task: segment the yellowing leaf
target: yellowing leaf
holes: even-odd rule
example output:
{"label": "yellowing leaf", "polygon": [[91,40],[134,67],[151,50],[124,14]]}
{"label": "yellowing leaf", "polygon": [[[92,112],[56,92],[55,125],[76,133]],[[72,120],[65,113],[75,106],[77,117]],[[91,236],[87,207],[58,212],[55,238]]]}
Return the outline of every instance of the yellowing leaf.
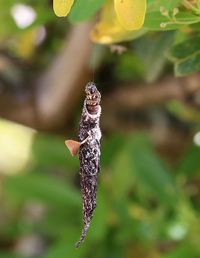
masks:
{"label": "yellowing leaf", "polygon": [[91,33],[91,38],[94,42],[102,44],[111,44],[134,39],[139,37],[146,33],[147,29],[143,28],[137,31],[129,31],[125,29],[119,21],[113,6],[113,0],[108,0],[105,4],[102,9],[100,16],[100,20],[98,24],[94,27]]}
{"label": "yellowing leaf", "polygon": [[0,173],[6,174],[9,175],[15,174],[23,170],[30,162],[32,158],[32,156],[31,149],[33,140],[36,133],[36,131],[32,129],[12,122],[1,119],[0,120],[0,142],[1,150],[0,161]]}
{"label": "yellowing leaf", "polygon": [[53,0],[53,7],[55,14],[59,17],[63,17],[67,16],[67,15],[70,11],[73,4],[74,0]]}
{"label": "yellowing leaf", "polygon": [[144,22],[145,15],[146,9],[146,0],[114,0],[115,10],[117,14],[117,16],[122,25],[128,30],[137,30],[141,28]]}

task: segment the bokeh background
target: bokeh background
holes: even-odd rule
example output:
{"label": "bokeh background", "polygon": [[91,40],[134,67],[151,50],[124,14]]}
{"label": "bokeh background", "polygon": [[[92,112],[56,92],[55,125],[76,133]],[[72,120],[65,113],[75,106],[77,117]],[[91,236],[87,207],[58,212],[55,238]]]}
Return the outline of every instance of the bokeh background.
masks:
{"label": "bokeh background", "polygon": [[[180,31],[150,32],[133,41],[124,42],[119,46],[94,44],[90,39],[90,32],[94,24],[93,20],[74,25],[70,24],[67,18],[57,18],[53,12],[52,1],[44,0],[37,1],[25,0],[0,0],[0,258],[9,258],[39,257],[46,258],[126,258],[200,258],[200,252],[200,115],[200,72],[176,79],[173,73],[173,65],[165,57],[164,53],[171,45],[174,37],[183,37]],[[67,138],[77,140],[78,126],[85,94],[84,90],[86,83],[94,80],[102,95],[102,113],[101,120],[102,138],[101,171],[99,175],[97,206],[85,242],[75,251],[75,244],[80,238],[82,227],[82,208],[79,178],[79,166],[78,157],[72,158],[64,143]]]}

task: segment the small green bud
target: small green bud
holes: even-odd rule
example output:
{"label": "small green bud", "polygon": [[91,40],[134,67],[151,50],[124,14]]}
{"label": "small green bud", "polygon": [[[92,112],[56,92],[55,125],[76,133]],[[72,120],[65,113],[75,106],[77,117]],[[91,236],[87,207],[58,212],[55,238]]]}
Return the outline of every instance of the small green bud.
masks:
{"label": "small green bud", "polygon": [[160,12],[162,13],[166,10],[165,9],[162,5],[160,8]]}
{"label": "small green bud", "polygon": [[173,15],[176,15],[179,11],[179,9],[178,8],[174,8],[173,11]]}
{"label": "small green bud", "polygon": [[169,15],[169,11],[167,10],[165,10],[162,14],[162,15],[167,16]]}

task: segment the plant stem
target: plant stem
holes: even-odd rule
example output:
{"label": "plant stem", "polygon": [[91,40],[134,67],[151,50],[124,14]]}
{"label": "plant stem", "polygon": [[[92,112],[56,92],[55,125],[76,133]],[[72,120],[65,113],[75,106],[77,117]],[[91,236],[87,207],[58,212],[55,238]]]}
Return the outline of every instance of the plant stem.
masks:
{"label": "plant stem", "polygon": [[[200,9],[199,8],[200,6],[198,6],[198,9],[196,8],[186,0],[183,0],[183,2],[184,2],[189,6],[190,6],[191,9],[196,12],[200,13]],[[196,0],[197,6],[199,1],[199,5],[200,4],[199,0]]]}
{"label": "plant stem", "polygon": [[199,15],[200,13],[200,0],[196,0],[196,2],[198,9]]}

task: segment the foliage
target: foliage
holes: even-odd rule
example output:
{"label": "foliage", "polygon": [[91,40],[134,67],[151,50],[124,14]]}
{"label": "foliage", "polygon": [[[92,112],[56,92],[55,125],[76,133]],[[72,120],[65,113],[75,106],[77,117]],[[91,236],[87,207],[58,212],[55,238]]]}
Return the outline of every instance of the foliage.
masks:
{"label": "foliage", "polygon": [[[129,20],[127,12],[123,12],[122,8],[116,13],[114,6],[113,0],[87,1],[77,0],[72,6],[69,16],[69,21],[73,23],[78,23],[96,17],[98,20],[91,32],[91,37],[94,42],[102,44],[107,44],[118,43],[126,41],[134,40],[141,37],[145,34],[149,36],[154,31],[154,35],[162,37],[163,31],[173,30],[177,33],[173,41],[167,39],[170,43],[168,49],[163,49],[162,58],[166,60],[166,57],[174,63],[175,77],[183,76],[198,71],[200,68],[198,55],[200,14],[198,0],[190,2],[186,0],[182,1],[177,0],[172,1],[164,0],[157,1],[153,0],[148,0],[146,4],[147,5],[144,23],[143,22],[143,15],[134,7],[136,14],[132,14],[131,7],[129,8],[131,17],[136,17],[137,13],[139,18],[135,18],[139,25],[133,28],[131,24],[132,20]],[[11,40],[7,46],[16,52],[20,55],[26,57],[30,56],[34,51],[34,46],[30,42],[34,42],[35,36],[39,32],[38,27],[52,22],[62,24],[58,30],[61,30],[64,23],[60,23],[52,13],[52,6],[48,4],[46,0],[42,0],[41,4],[35,2],[32,6],[37,14],[35,21],[23,31],[18,28],[14,21],[10,11],[15,3],[23,3],[23,1],[16,1],[10,0],[8,1],[3,1],[1,5],[4,10],[1,17],[1,23],[6,22],[7,26],[0,26],[0,32],[3,39],[2,43],[7,45],[7,39],[12,35],[18,38],[19,44],[15,44]],[[61,16],[66,15],[65,9],[62,5],[68,6],[68,11],[72,3],[65,1],[54,1],[54,8],[58,5],[58,12],[64,12]],[[142,4],[142,1],[128,2],[124,2],[128,4]],[[126,25],[124,25],[122,20],[127,17]],[[177,57],[177,53],[182,53],[182,56]],[[121,3],[116,1],[115,6]],[[94,15],[98,11],[100,11],[97,16]],[[24,1],[26,5],[30,1]],[[142,7],[144,13],[146,8]],[[131,28],[131,31],[125,28]],[[159,69],[162,70],[162,64]]]}
{"label": "foliage", "polygon": [[[154,255],[165,258],[179,257],[182,252],[185,258],[189,252],[193,258],[199,253],[198,241],[192,241],[192,239],[199,239],[199,212],[190,200],[190,193],[187,188],[182,188],[183,177],[194,177],[198,167],[197,159],[190,159],[191,155],[194,150],[194,146],[175,169],[169,168],[153,150],[152,143],[145,134],[137,133],[124,136],[114,135],[104,140],[102,148],[101,171],[99,175],[98,198],[98,205],[84,244],[75,251],[74,244],[80,237],[82,222],[80,193],[74,183],[78,177],[78,161],[71,163],[71,158],[64,147],[64,139],[42,135],[36,135],[32,147],[32,159],[31,166],[27,167],[21,174],[6,178],[3,189],[5,212],[11,215],[6,218],[1,228],[0,239],[6,238],[6,242],[11,242],[22,235],[40,235],[47,240],[46,247],[47,251],[42,257],[48,258],[61,257],[103,257],[107,256],[124,257],[125,251],[127,251],[126,257],[134,257],[138,255],[142,257],[155,257]],[[44,206],[44,211],[37,220],[32,216],[26,220],[27,204]],[[159,244],[173,242],[175,247],[165,254],[159,250]],[[51,155],[52,151],[49,147],[49,139],[52,139],[59,155]],[[7,258],[18,257],[13,254],[5,253],[0,248],[0,255]],[[199,152],[199,147],[195,147],[197,156]],[[142,246],[146,246],[146,250],[141,250]],[[59,170],[59,177],[54,173]]]}
{"label": "foliage", "polygon": [[186,75],[199,70],[200,66],[200,60],[199,58],[200,54],[199,47],[200,37],[198,36],[183,42],[174,46],[168,54],[169,58],[175,63],[175,67],[174,68],[176,77],[177,76],[181,76]]}
{"label": "foliage", "polygon": [[[144,23],[144,19],[146,7],[146,0],[128,0],[124,1],[118,0],[114,0],[114,8],[116,12],[116,14],[121,24],[128,30],[140,29],[143,23]],[[75,9],[72,13],[72,21],[74,20],[76,22],[81,21],[90,17],[100,8],[105,1],[106,0],[95,2],[97,1],[92,1],[88,2],[85,7],[85,1],[81,0],[79,0],[75,5]],[[54,11],[57,16],[66,16],[69,12],[73,3],[73,1],[71,1],[53,0],[54,7]]]}
{"label": "foliage", "polygon": [[[1,188],[0,233],[0,258],[40,257],[45,258],[87,257],[142,258],[200,258],[199,242],[200,238],[200,211],[199,198],[200,146],[193,144],[194,135],[199,129],[199,93],[195,91],[196,84],[192,82],[192,91],[172,101],[168,101],[145,108],[126,110],[111,106],[109,111],[103,109],[102,117],[111,111],[111,115],[104,123],[101,153],[101,171],[99,175],[97,206],[85,242],[75,251],[75,245],[81,234],[82,226],[82,208],[79,178],[79,166],[78,157],[72,158],[64,144],[65,139],[75,138],[77,125],[80,118],[80,108],[79,103],[69,123],[55,133],[41,133],[26,127],[0,120],[0,184]],[[141,28],[137,30],[127,30],[123,24],[124,12],[117,14],[114,8],[114,2],[110,0],[75,0],[67,18],[57,18],[53,12],[52,1],[44,0],[37,1],[25,0],[2,0],[0,4],[1,9],[0,22],[1,51],[0,58],[0,97],[5,92],[5,99],[0,98],[0,104],[13,105],[6,98],[9,92],[17,98],[16,114],[20,105],[24,117],[31,120],[31,114],[25,112],[27,108],[24,98],[28,95],[44,93],[35,82],[53,60],[57,60],[57,54],[65,42],[65,36],[72,37],[69,33],[72,24],[95,19],[91,33],[91,39],[97,44],[91,58],[95,60],[95,79],[101,88],[102,95],[111,94],[109,100],[114,102],[111,91],[118,85],[122,88],[129,87],[144,91],[152,86],[156,82],[172,72],[172,63],[174,63],[175,76],[184,76],[200,69],[199,40],[200,16],[199,1],[161,0],[147,0],[144,24],[142,15],[138,18]],[[13,7],[19,4],[33,9],[36,14],[35,21],[23,28],[18,26],[12,13]],[[111,52],[114,43],[123,43],[122,47],[127,50],[120,55]],[[106,123],[112,122],[116,117],[121,119],[119,123],[108,127]],[[160,146],[161,138],[165,138],[168,146]],[[144,87],[140,85],[140,81],[150,83]],[[150,99],[156,92],[152,91],[146,98]],[[115,108],[121,110],[116,114],[112,115]],[[71,64],[76,53],[71,54]],[[120,23],[118,15],[123,15]],[[62,15],[66,15],[66,9],[57,12],[65,11]],[[80,83],[84,85],[84,77]],[[77,94],[82,94],[78,88]],[[38,105],[34,98],[34,105]]]}
{"label": "foliage", "polygon": [[[100,22],[96,25],[91,34],[91,38],[95,42],[103,44],[107,44],[131,40],[140,37],[149,30],[156,30],[160,31],[167,30],[174,30],[196,23],[200,24],[200,19],[199,1],[197,0],[195,2],[183,1],[186,7],[183,12],[179,12],[179,8],[174,8],[179,4],[180,6],[180,1],[170,1],[166,0],[154,1],[151,0],[147,1],[147,13],[144,0],[133,0],[121,1],[115,0],[115,11],[113,7],[113,0],[109,0],[104,4],[105,0],[101,1],[92,1],[85,3],[85,1],[77,0],[69,17],[72,22],[80,22],[92,17],[98,9],[102,7],[102,13],[100,16]],[[189,41],[183,42],[173,48],[171,54],[175,56],[172,60],[175,64],[175,76],[183,76],[194,72],[200,69],[200,64],[198,53],[198,47],[199,41],[198,36],[193,38]],[[54,0],[54,6],[55,13],[59,16],[66,16],[69,11],[65,12],[65,8],[62,6],[64,1]],[[183,62],[180,60],[177,61],[176,56],[176,52],[184,53],[182,58]],[[71,8],[71,3],[65,0],[65,6]],[[188,49],[194,49],[194,50],[192,55],[187,54],[190,50]],[[197,48],[194,48],[193,44],[195,44]],[[187,11],[191,8],[190,12]],[[181,7],[183,10],[183,4]]]}

